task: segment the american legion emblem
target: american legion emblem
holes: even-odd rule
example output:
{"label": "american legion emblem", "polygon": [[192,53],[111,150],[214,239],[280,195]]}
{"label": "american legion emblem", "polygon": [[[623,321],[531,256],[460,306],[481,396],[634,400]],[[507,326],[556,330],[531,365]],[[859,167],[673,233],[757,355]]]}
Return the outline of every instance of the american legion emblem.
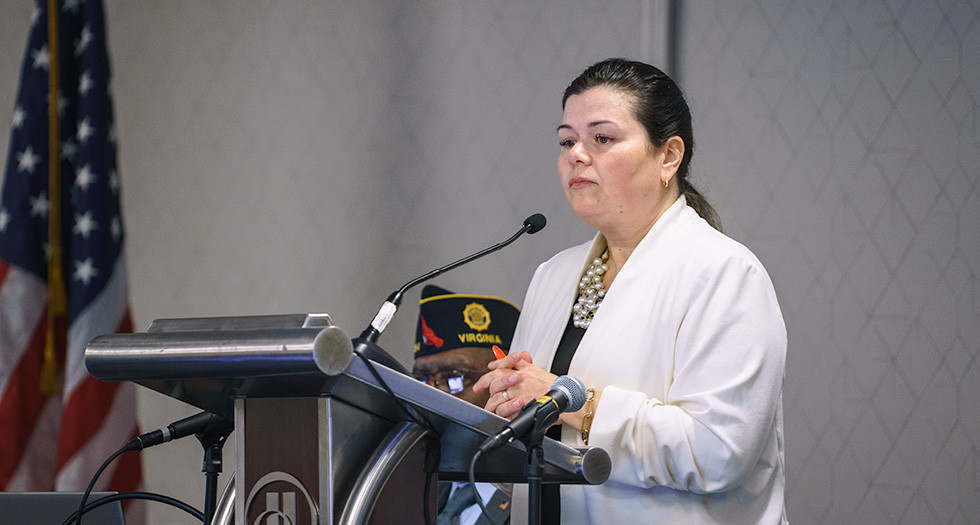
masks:
{"label": "american legion emblem", "polygon": [[471,329],[478,331],[485,331],[489,326],[491,321],[489,311],[482,304],[473,302],[464,307],[463,314],[464,321]]}

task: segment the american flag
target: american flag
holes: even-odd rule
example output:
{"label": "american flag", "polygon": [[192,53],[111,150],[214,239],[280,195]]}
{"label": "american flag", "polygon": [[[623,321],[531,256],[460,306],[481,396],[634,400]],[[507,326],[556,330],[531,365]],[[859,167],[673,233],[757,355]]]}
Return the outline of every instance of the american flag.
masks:
{"label": "american flag", "polygon": [[[100,0],[50,0],[54,7],[49,14],[47,0],[40,0],[34,11],[11,124],[10,141],[0,200],[0,491],[83,491],[101,463],[136,434],[135,387],[130,383],[102,383],[89,376],[84,365],[84,348],[95,335],[131,330],[128,301],[116,152],[103,7]],[[139,486],[141,474],[138,454],[123,454],[101,477],[96,490],[132,491]],[[56,111],[49,113],[48,93],[50,85],[56,86]]]}

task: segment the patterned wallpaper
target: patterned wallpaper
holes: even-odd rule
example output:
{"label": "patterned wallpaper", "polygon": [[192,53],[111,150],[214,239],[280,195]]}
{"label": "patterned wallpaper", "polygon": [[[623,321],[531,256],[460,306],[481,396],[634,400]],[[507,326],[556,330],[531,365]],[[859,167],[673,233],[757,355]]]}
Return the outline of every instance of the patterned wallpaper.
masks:
{"label": "patterned wallpaper", "polygon": [[682,80],[694,107],[696,136],[700,139],[696,170],[727,221],[728,232],[755,249],[773,277],[787,323],[790,343],[785,391],[789,519],[801,523],[976,523],[980,518],[980,280],[980,118],[980,1],[936,2],[757,1],[683,4]]}

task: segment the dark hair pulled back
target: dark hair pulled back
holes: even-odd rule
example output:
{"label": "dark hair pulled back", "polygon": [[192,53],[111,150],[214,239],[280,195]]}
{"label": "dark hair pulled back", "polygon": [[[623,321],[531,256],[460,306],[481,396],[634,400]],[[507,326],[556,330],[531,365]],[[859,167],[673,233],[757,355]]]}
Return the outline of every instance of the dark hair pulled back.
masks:
{"label": "dark hair pulled back", "polygon": [[694,150],[694,143],[691,113],[680,89],[672,79],[656,67],[644,63],[618,58],[610,58],[590,66],[566,88],[562,100],[563,109],[568,98],[598,87],[610,87],[631,96],[634,116],[644,127],[652,144],[658,147],[663,146],[670,137],[677,136],[684,140],[685,152],[675,177],[678,183],[681,194],[685,195],[688,204],[715,229],[721,231],[721,222],[717,213],[707,200],[688,180],[689,166]]}

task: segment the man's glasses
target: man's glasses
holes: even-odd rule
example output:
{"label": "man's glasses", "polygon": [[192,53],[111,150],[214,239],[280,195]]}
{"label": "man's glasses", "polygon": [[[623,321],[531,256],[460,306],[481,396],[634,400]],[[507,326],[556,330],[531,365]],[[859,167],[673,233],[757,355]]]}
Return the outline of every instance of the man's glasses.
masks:
{"label": "man's glasses", "polygon": [[446,370],[439,370],[431,374],[415,374],[414,377],[418,380],[443,391],[452,394],[457,394],[463,391],[467,387],[475,383],[478,378],[490,370],[470,370],[448,369]]}

